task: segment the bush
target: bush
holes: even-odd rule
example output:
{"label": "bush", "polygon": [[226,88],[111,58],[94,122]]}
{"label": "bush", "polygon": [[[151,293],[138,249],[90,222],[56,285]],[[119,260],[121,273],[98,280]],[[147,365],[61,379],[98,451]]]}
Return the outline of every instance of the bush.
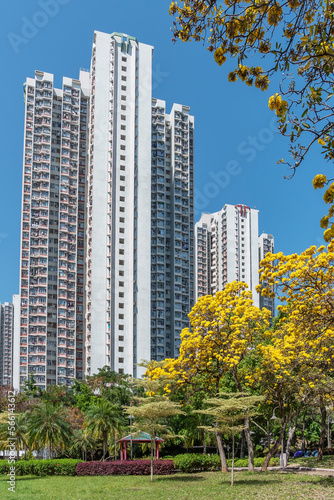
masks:
{"label": "bush", "polygon": [[211,455],[191,454],[185,454],[177,455],[173,458],[174,466],[182,472],[190,472],[194,470],[202,470],[204,471],[209,470],[213,470],[220,467],[220,457],[217,455]]}
{"label": "bush", "polygon": [[[89,462],[78,463],[75,470],[77,476],[83,476],[88,475],[93,476],[120,475],[150,475],[151,471],[151,465],[150,460],[128,460],[126,461]],[[153,460],[153,470],[155,475],[168,475],[174,473],[174,465],[172,460]]]}
{"label": "bush", "polygon": [[[220,469],[221,463],[219,455],[214,455],[188,454],[182,454],[174,457],[173,459],[175,468],[180,470],[182,472],[191,472],[195,470],[201,470],[203,471]],[[237,458],[235,460],[235,467],[248,467],[248,458],[241,459]],[[254,467],[261,467],[264,461],[264,458],[254,458]],[[280,463],[279,459],[273,457],[270,462],[271,466],[279,465]],[[226,461],[230,468],[232,465],[232,458]]]}
{"label": "bush", "polygon": [[[51,459],[47,460],[31,460],[23,461],[25,460],[16,461],[15,466],[15,471],[17,476],[29,475],[42,476],[65,475],[71,476],[75,475],[75,469],[77,464],[81,462],[80,460],[70,459]],[[7,460],[0,460],[0,474],[5,474],[9,472],[9,465]]]}

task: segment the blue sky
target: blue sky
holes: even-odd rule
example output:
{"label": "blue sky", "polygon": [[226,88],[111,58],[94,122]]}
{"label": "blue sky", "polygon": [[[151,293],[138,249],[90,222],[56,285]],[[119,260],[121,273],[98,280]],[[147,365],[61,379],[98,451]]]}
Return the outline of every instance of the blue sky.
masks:
{"label": "blue sky", "polygon": [[89,68],[94,30],[109,32],[117,31],[136,36],[140,41],[154,46],[153,77],[154,97],[166,100],[168,109],[175,102],[189,105],[195,118],[195,201],[196,221],[202,211],[217,211],[226,203],[236,204],[243,203],[259,210],[259,230],[275,235],[275,249],[287,253],[299,252],[313,244],[320,245],[323,238],[318,219],[326,212],[321,192],[312,189],[312,179],[316,173],[325,173],[328,169],[316,146],[292,181],[284,180],[286,168],[275,163],[282,157],[288,158],[288,142],[276,132],[274,115],[268,108],[268,97],[278,90],[279,77],[272,81],[268,91],[262,92],[239,82],[232,84],[227,81],[228,65],[219,66],[201,43],[172,43],[172,18],[168,15],[169,0],[122,1],[108,0],[28,0],[3,0],[1,22],[1,106],[0,229],[0,302],[10,300],[13,293],[19,293],[19,249],[24,107],[22,86],[27,76],[33,77],[36,69],[55,74],[55,85],[60,86],[62,76],[77,78],[80,67]]}

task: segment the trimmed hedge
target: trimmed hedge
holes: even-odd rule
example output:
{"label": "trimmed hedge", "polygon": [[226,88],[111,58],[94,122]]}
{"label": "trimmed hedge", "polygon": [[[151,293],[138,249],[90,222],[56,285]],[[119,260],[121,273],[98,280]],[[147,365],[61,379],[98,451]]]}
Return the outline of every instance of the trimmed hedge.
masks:
{"label": "trimmed hedge", "polygon": [[[182,472],[191,472],[195,470],[201,470],[203,471],[220,469],[221,463],[219,455],[212,455],[190,454],[181,454],[175,456],[173,460],[175,468],[180,470]],[[242,459],[236,458],[234,463],[235,467],[248,467],[248,458]],[[255,458],[254,463],[255,467],[261,467],[264,461],[264,458]],[[270,462],[270,466],[279,465],[279,459],[273,457]],[[226,461],[230,468],[232,465],[232,461],[231,459]]]}
{"label": "trimmed hedge", "polygon": [[[87,475],[94,476],[119,475],[150,475],[151,471],[151,465],[150,460],[129,460],[125,461],[90,462],[78,463],[75,470],[77,476],[83,476]],[[172,460],[153,460],[153,470],[155,475],[168,475],[174,473],[174,465]]]}
{"label": "trimmed hedge", "polygon": [[[29,475],[42,476],[51,476],[55,475],[74,476],[77,464],[81,462],[81,460],[71,459],[50,459],[46,460],[29,460],[25,461],[21,460],[15,462],[15,472],[17,476]],[[9,474],[9,466],[8,461],[5,459],[0,461],[0,474]]]}

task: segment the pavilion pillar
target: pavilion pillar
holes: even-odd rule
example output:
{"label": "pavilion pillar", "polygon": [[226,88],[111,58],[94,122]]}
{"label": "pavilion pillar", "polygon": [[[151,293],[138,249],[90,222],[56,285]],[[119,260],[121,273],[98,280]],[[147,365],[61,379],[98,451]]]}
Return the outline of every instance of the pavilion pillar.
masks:
{"label": "pavilion pillar", "polygon": [[121,461],[123,461],[123,443],[121,440]]}
{"label": "pavilion pillar", "polygon": [[125,448],[124,447],[125,452],[124,454],[125,456],[125,462],[127,459],[127,442],[126,441],[124,442]]}
{"label": "pavilion pillar", "polygon": [[156,442],[157,450],[157,459],[159,459],[159,441]]}

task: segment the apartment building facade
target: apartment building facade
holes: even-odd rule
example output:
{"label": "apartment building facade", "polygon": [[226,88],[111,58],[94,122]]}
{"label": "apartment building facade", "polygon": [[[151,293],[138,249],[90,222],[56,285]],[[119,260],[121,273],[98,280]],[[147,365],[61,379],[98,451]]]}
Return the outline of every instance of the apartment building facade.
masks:
{"label": "apartment building facade", "polygon": [[64,78],[62,89],[54,88],[53,75],[36,70],[34,78],[27,78],[25,85],[25,113],[23,183],[20,276],[20,343],[18,347],[20,354],[20,370],[15,385],[18,389],[32,372],[38,386],[44,388],[51,384],[71,384],[75,378],[83,379],[83,338],[85,213],[86,150],[89,104],[89,74],[81,71],[79,80]]}
{"label": "apartment building facade", "polygon": [[194,302],[194,235],[193,231],[194,217],[194,197],[193,192],[194,184],[194,117],[189,114],[189,107],[177,104],[173,105],[170,114],[166,114],[166,104],[163,100],[152,99],[152,169],[151,252],[151,359],[159,361],[167,357],[177,357],[179,353],[181,330],[189,325],[188,315]]}
{"label": "apartment building facade", "polygon": [[[254,304],[258,307],[262,307],[259,295],[256,291],[256,287],[259,283],[259,249],[260,241],[264,251],[263,241],[258,235],[258,211],[242,204],[232,205],[227,204],[220,211],[210,214],[202,214],[201,219],[195,224],[195,251],[196,281],[195,285],[196,295],[196,300],[200,297],[207,294],[213,295],[218,291],[224,289],[227,283],[234,281],[244,281],[252,292]],[[274,305],[270,308],[274,313]]]}

